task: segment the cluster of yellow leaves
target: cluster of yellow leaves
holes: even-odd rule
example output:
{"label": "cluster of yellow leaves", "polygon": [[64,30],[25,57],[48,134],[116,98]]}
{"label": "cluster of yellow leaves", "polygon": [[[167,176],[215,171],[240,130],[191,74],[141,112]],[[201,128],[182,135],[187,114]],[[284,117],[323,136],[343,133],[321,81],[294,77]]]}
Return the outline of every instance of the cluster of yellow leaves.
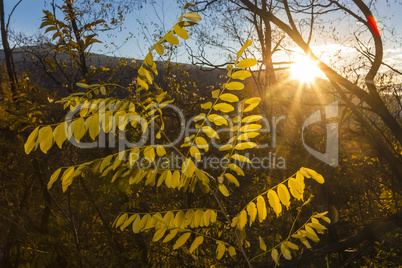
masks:
{"label": "cluster of yellow leaves", "polygon": [[[152,241],[156,242],[164,238],[162,241],[166,243],[174,239],[178,235],[180,235],[173,246],[173,249],[177,249],[184,245],[191,236],[191,231],[187,228],[192,228],[207,227],[216,222],[217,218],[217,215],[215,211],[210,209],[205,210],[203,209],[190,209],[186,211],[180,210],[176,212],[170,211],[164,213],[146,214],[139,214],[135,213],[131,215],[124,213],[118,217],[114,223],[115,227],[119,227],[121,231],[131,225],[133,233],[137,233],[149,231],[153,228],[155,230]],[[194,251],[197,247],[203,243],[204,238],[201,234],[194,239],[189,249],[190,253]]]}

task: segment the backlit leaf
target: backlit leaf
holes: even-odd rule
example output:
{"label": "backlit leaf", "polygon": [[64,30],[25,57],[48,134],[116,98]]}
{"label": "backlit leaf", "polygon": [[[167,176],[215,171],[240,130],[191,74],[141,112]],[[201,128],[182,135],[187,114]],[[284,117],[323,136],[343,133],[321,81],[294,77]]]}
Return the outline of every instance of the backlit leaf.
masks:
{"label": "backlit leaf", "polygon": [[222,94],[219,98],[224,101],[231,102],[235,102],[239,101],[239,99],[236,95],[229,93],[224,93],[226,94]]}
{"label": "backlit leaf", "polygon": [[244,88],[244,84],[240,82],[231,82],[227,84],[226,84],[225,88],[229,90],[242,90]]}
{"label": "backlit leaf", "polygon": [[239,70],[232,74],[231,78],[234,79],[244,80],[245,79],[251,76],[251,73],[249,71],[245,70]]}
{"label": "backlit leaf", "polygon": [[189,20],[194,22],[198,22],[202,20],[201,16],[196,12],[189,12],[185,14],[184,17],[185,18]]}
{"label": "backlit leaf", "polygon": [[257,60],[250,58],[249,59],[245,59],[239,62],[236,67],[239,68],[249,68],[254,66],[258,63]]}

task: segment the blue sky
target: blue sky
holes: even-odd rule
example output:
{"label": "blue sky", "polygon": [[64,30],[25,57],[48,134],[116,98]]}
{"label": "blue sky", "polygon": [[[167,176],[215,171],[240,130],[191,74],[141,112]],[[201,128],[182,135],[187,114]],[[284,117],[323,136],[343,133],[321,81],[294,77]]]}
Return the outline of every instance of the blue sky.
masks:
{"label": "blue sky", "polygon": [[[175,23],[181,11],[180,7],[175,0],[158,0],[153,6],[149,4],[144,4],[142,9],[133,11],[132,13],[126,15],[126,21],[121,31],[115,31],[113,37],[104,33],[98,38],[105,43],[97,46],[91,51],[96,53],[112,55],[120,57],[143,58],[151,44],[143,37],[144,32],[149,38],[153,31],[152,23],[169,27]],[[402,42],[402,15],[402,5],[390,0],[389,6],[385,0],[378,0],[377,9],[372,12],[382,18],[381,24],[396,28],[398,32],[393,35],[389,32],[384,32],[385,37],[393,39],[392,42],[387,43],[386,52],[386,57],[391,62],[398,63],[402,62],[402,50],[401,46]],[[23,0],[14,13],[10,22],[10,28],[15,32],[23,32],[27,35],[34,35],[44,31],[39,29],[43,9],[50,9],[50,0]],[[11,9],[18,0],[5,0],[6,15],[10,13]],[[186,61],[187,57],[183,49],[177,56],[176,61]],[[149,26],[151,30],[148,33],[142,26],[138,24],[138,20]],[[126,42],[123,40],[132,33],[133,38],[131,38]],[[108,44],[108,49],[103,46]],[[110,45],[112,41],[115,45]]]}

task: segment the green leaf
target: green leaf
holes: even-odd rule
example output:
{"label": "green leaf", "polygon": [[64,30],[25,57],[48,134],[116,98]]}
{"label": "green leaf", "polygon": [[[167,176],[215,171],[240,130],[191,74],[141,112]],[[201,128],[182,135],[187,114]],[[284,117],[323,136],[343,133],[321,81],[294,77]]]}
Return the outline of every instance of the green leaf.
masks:
{"label": "green leaf", "polygon": [[35,146],[37,137],[38,137],[39,130],[39,126],[35,128],[29,136],[25,144],[24,145],[25,153],[28,154],[30,153]]}
{"label": "green leaf", "polygon": [[164,37],[166,41],[173,45],[179,45],[179,40],[175,35],[174,36],[172,32],[168,32]]}
{"label": "green leaf", "polygon": [[177,239],[173,247],[174,251],[175,250],[179,248],[184,245],[191,235],[191,233],[190,232],[186,232]]}
{"label": "green leaf", "polygon": [[54,183],[58,178],[61,171],[61,168],[58,169],[54,172],[50,178],[50,179],[47,185],[47,188],[50,189]]}
{"label": "green leaf", "polygon": [[90,88],[90,85],[83,83],[76,83],[77,86],[85,89]]}
{"label": "green leaf", "polygon": [[46,154],[48,150],[52,147],[54,141],[53,138],[53,132],[51,127],[50,126],[46,126],[42,128],[41,128],[39,132],[38,142],[39,142],[41,150]]}
{"label": "green leaf", "polygon": [[226,94],[222,94],[219,98],[224,101],[231,102],[235,102],[239,101],[239,99],[236,95],[229,93],[224,93]]}
{"label": "green leaf", "polygon": [[183,28],[177,24],[173,26],[173,28],[176,34],[183,39],[188,39],[189,37],[189,35],[187,31]]}
{"label": "green leaf", "polygon": [[219,103],[213,106],[214,111],[215,110],[218,110],[224,113],[226,113],[230,112],[234,110],[234,107],[232,105],[225,103]]}
{"label": "green leaf", "polygon": [[240,82],[231,82],[225,85],[225,87],[226,89],[231,90],[242,90],[244,88],[244,84]]}
{"label": "green leaf", "polygon": [[234,79],[244,80],[245,79],[251,76],[251,73],[249,71],[245,70],[239,70],[232,74],[231,78]]}
{"label": "green leaf", "polygon": [[253,59],[249,58],[251,59],[245,59],[239,62],[236,66],[238,68],[249,68],[254,66],[258,63],[257,60]]}
{"label": "green leaf", "polygon": [[202,20],[201,16],[196,12],[189,12],[185,14],[184,17],[185,18],[189,20],[194,22],[198,22]]}

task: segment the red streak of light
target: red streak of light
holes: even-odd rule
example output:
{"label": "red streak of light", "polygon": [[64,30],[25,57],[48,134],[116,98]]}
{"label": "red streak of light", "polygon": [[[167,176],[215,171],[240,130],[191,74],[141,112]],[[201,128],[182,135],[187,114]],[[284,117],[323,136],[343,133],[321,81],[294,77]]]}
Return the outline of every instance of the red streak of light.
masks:
{"label": "red streak of light", "polygon": [[380,36],[380,32],[376,21],[372,15],[369,15],[367,18],[368,21],[373,30],[377,36]]}

